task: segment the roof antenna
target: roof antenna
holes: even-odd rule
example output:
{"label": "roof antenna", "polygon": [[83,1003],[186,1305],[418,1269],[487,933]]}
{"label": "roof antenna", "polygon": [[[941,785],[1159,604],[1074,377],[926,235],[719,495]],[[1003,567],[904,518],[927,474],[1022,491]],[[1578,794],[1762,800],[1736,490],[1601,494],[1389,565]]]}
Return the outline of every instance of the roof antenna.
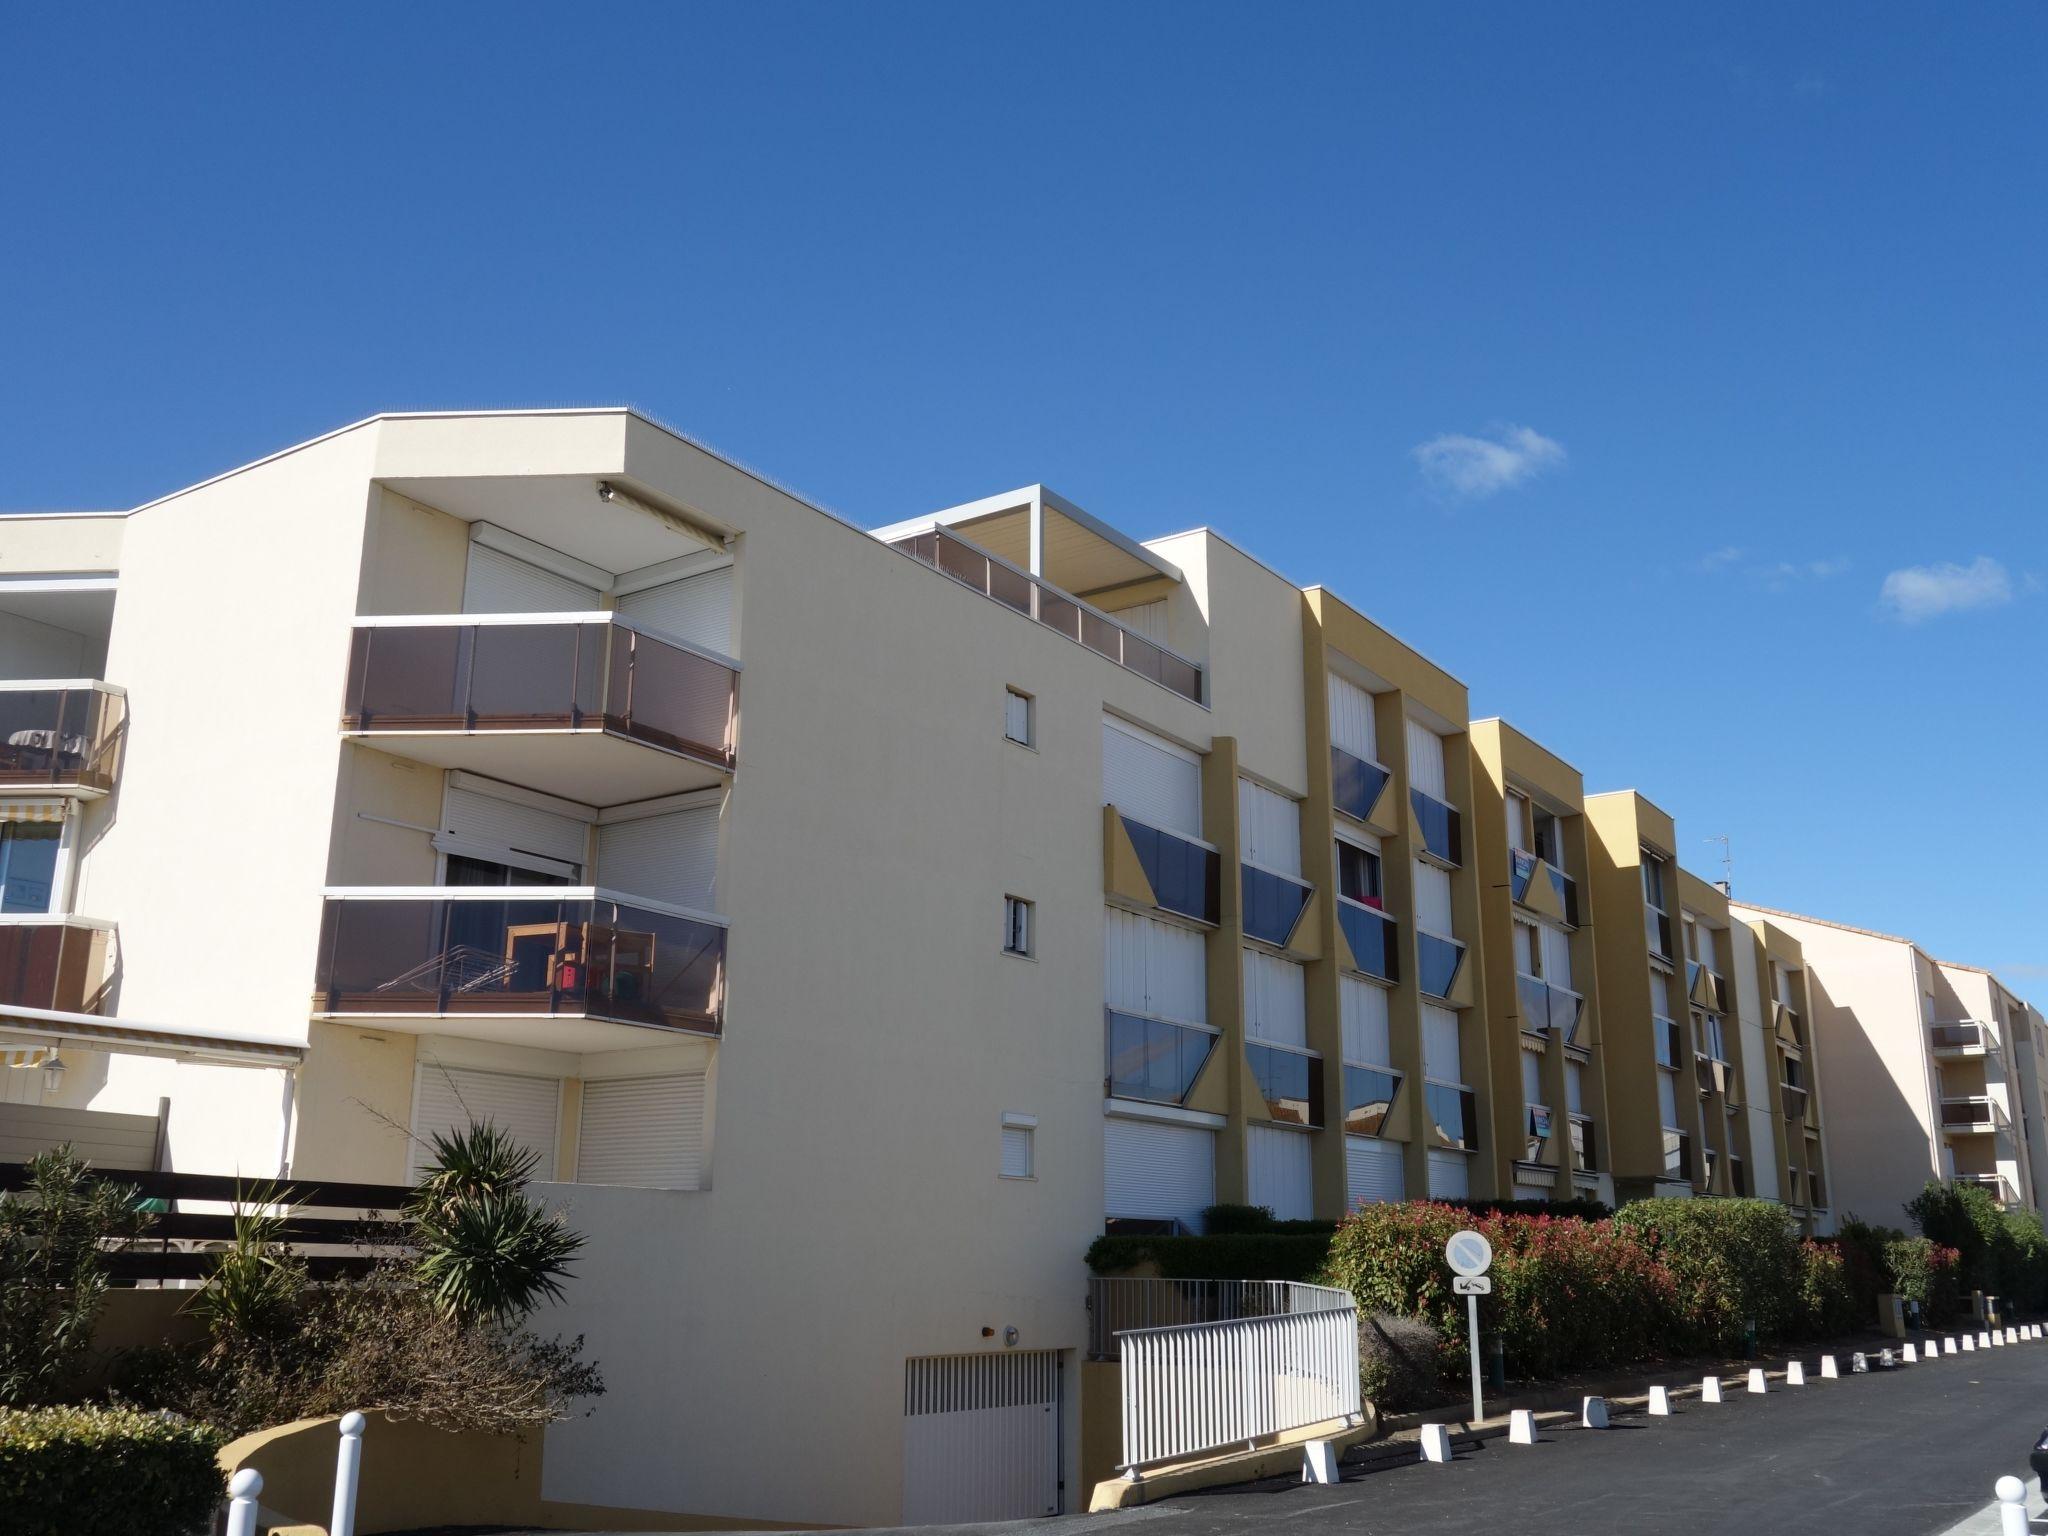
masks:
{"label": "roof antenna", "polygon": [[1723,877],[1717,884],[1724,897],[1732,897],[1732,853],[1730,837],[1726,835],[1708,836],[1704,841],[1721,844],[1722,853]]}

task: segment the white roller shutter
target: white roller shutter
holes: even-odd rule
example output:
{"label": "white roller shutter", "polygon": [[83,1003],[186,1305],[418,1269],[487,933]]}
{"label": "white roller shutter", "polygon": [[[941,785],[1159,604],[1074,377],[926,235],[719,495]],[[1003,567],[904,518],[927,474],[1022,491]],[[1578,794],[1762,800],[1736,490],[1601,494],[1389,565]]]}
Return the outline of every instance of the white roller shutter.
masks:
{"label": "white roller shutter", "polygon": [[1387,990],[1352,976],[1340,976],[1340,998],[1344,1059],[1355,1064],[1391,1068],[1388,995]]}
{"label": "white roller shutter", "polygon": [[1661,971],[1652,967],[1650,974],[1650,986],[1653,1015],[1665,1018],[1671,1017],[1668,977]]}
{"label": "white roller shutter", "polygon": [[1538,961],[1539,941],[1537,933],[1537,925],[1517,919],[1513,921],[1513,952],[1515,967],[1519,973],[1533,976],[1541,974]]}
{"label": "white roller shutter", "polygon": [[432,1135],[458,1133],[473,1124],[491,1123],[538,1157],[534,1178],[543,1181],[554,1179],[561,1084],[558,1080],[480,1071],[426,1062],[418,1068],[409,1177],[417,1181],[433,1163]]}
{"label": "white roller shutter", "polygon": [[616,612],[633,623],[730,657],[736,654],[732,630],[734,566],[729,565],[621,596],[616,602]]}
{"label": "white roller shutter", "polygon": [[1305,998],[1305,968],[1261,951],[1246,949],[1244,953],[1245,1031],[1249,1039],[1296,1046],[1306,1046]]}
{"label": "white roller shutter", "polygon": [[1541,1080],[1542,1056],[1524,1049],[1521,1054],[1522,1087],[1525,1104],[1542,1104],[1547,1103]]}
{"label": "white roller shutter", "polygon": [[1415,910],[1417,927],[1442,937],[1456,937],[1452,915],[1452,886],[1450,873],[1444,869],[1417,859],[1414,863]]}
{"label": "white roller shutter", "polygon": [[1249,1204],[1269,1208],[1279,1220],[1307,1220],[1313,1218],[1311,1134],[1264,1125],[1248,1126],[1248,1161],[1247,1176]]}
{"label": "white roller shutter", "polygon": [[1373,762],[1378,762],[1373,694],[1332,672],[1327,679],[1329,725],[1332,744],[1354,757]]}
{"label": "white roller shutter", "polygon": [[1151,602],[1132,606],[1115,612],[1111,616],[1125,628],[1161,646],[1167,646],[1167,603],[1164,598]]}
{"label": "white roller shutter", "polygon": [[1409,782],[1412,786],[1440,800],[1447,800],[1444,740],[1412,717],[1406,720]]}
{"label": "white roller shutter", "polygon": [[1543,976],[1552,985],[1575,990],[1573,979],[1570,935],[1561,930],[1545,926],[1541,931]]}
{"label": "white roller shutter", "polygon": [[688,1190],[700,1189],[705,1095],[704,1073],[586,1081],[583,1088],[576,1177],[578,1183]]}
{"label": "white roller shutter", "polygon": [[1676,1085],[1676,1074],[1661,1069],[1658,1073],[1658,1096],[1662,1126],[1671,1129],[1683,1129],[1683,1125],[1678,1116]]}
{"label": "white roller shutter", "polygon": [[1201,839],[1201,780],[1199,759],[1192,754],[1121,722],[1105,720],[1103,730],[1104,801],[1141,822],[1188,838]]}
{"label": "white roller shutter", "polygon": [[1347,1198],[1350,1206],[1371,1203],[1398,1203],[1405,1199],[1405,1182],[1402,1147],[1400,1143],[1370,1137],[1346,1136]]}
{"label": "white roller shutter", "polygon": [[625,896],[638,896],[712,912],[719,826],[719,807],[714,805],[599,825],[594,883]]}
{"label": "white roller shutter", "polygon": [[1511,791],[1505,797],[1508,840],[1511,848],[1531,851],[1529,819],[1529,802],[1521,795]]}
{"label": "white roller shutter", "polygon": [[1427,1077],[1445,1083],[1464,1083],[1461,1065],[1458,1013],[1426,1002],[1421,1005],[1421,1021],[1424,1051],[1424,1070]]}
{"label": "white roller shutter", "polygon": [[1242,777],[1238,783],[1240,827],[1246,861],[1277,872],[1299,877],[1301,873],[1300,815],[1295,801]]}
{"label": "white roller shutter", "polygon": [[443,819],[444,832],[463,843],[480,845],[484,849],[526,853],[572,866],[571,879],[579,878],[587,860],[588,821],[450,783],[445,792]]}
{"label": "white roller shutter", "polygon": [[599,594],[593,588],[483,544],[471,542],[465,578],[463,611],[477,613],[514,612],[593,612],[600,608]]}
{"label": "white roller shutter", "polygon": [[1105,1157],[1105,1212],[1106,1216],[1153,1220],[1178,1219],[1192,1231],[1201,1231],[1200,1213],[1214,1202],[1215,1133],[1207,1128],[1111,1117],[1104,1118]]}
{"label": "white roller shutter", "polygon": [[1206,954],[1204,936],[1197,931],[1154,920],[1117,908],[1105,908],[1105,1000],[1110,1009],[1192,1023],[1206,1023]]}
{"label": "white roller shutter", "polygon": [[1452,1199],[1469,1198],[1470,1189],[1469,1155],[1456,1151],[1432,1150],[1427,1153],[1430,1194],[1433,1198]]}
{"label": "white roller shutter", "polygon": [[1696,922],[1694,926],[1696,936],[1697,960],[1708,969],[1718,971],[1715,942],[1715,931],[1703,923]]}
{"label": "white roller shutter", "polygon": [[1583,1068],[1580,1063],[1567,1059],[1565,1066],[1566,1096],[1568,1112],[1575,1115],[1584,1113],[1583,1088]]}

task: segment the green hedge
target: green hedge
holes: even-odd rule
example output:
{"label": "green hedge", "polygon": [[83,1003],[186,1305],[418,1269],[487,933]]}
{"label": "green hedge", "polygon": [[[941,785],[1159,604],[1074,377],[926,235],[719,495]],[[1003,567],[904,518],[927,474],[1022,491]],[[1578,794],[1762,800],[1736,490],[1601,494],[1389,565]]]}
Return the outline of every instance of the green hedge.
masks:
{"label": "green hedge", "polygon": [[1323,1268],[1332,1244],[1328,1233],[1302,1234],[1283,1232],[1196,1236],[1104,1236],[1094,1240],[1085,1257],[1091,1272],[1103,1275],[1126,1273],[1153,1264],[1162,1277],[1178,1279],[1314,1280]]}
{"label": "green hedge", "polygon": [[65,1407],[23,1410],[0,1409],[0,1530],[15,1536],[185,1536],[205,1528],[226,1496],[226,1481],[214,1460],[223,1440],[210,1426],[126,1409]]}
{"label": "green hedge", "polygon": [[1676,1289],[1669,1342],[1687,1351],[1733,1350],[1742,1347],[1750,1322],[1761,1338],[1781,1338],[1803,1331],[1799,1291],[1808,1257],[1802,1253],[1797,1233],[1783,1206],[1764,1200],[1663,1198],[1628,1203],[1615,1217],[1614,1227],[1631,1235],[1671,1272]]}

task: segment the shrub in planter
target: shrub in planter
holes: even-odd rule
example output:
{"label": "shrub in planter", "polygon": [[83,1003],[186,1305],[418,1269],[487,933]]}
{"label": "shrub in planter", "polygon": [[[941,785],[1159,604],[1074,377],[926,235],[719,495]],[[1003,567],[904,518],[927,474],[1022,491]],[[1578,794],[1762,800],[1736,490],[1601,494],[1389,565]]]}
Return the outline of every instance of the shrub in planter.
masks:
{"label": "shrub in planter", "polygon": [[1426,1322],[1389,1313],[1359,1315],[1361,1395],[1383,1413],[1397,1413],[1429,1406],[1440,1397],[1442,1338]]}
{"label": "shrub in planter", "polygon": [[1924,1319],[1933,1324],[1953,1316],[1960,1304],[1960,1254],[1953,1248],[1935,1243],[1925,1237],[1899,1237],[1888,1242],[1883,1253],[1892,1292],[1920,1304]]}
{"label": "shrub in planter", "polygon": [[1850,1281],[1847,1254],[1839,1244],[1808,1239],[1799,1243],[1799,1266],[1792,1332],[1807,1338],[1826,1338],[1849,1332],[1870,1320],[1874,1312],[1858,1308],[1855,1288]]}
{"label": "shrub in planter", "polygon": [[223,1438],[207,1425],[120,1408],[67,1407],[0,1411],[0,1530],[16,1536],[186,1536],[207,1528],[226,1491],[226,1481],[215,1460]]}
{"label": "shrub in planter", "polygon": [[1671,1345],[1679,1349],[1705,1351],[1737,1349],[1743,1343],[1746,1323],[1754,1320],[1761,1338],[1783,1337],[1798,1324],[1798,1294],[1805,1267],[1795,1229],[1783,1206],[1755,1199],[1649,1199],[1624,1206],[1615,1219],[1616,1228],[1637,1238],[1669,1269],[1675,1286],[1676,1312]]}

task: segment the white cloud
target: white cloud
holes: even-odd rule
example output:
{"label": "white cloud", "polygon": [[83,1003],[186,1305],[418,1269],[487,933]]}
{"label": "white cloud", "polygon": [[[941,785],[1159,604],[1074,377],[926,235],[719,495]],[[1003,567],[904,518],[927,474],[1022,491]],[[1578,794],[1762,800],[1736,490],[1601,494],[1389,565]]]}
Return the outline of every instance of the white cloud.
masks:
{"label": "white cloud", "polygon": [[1567,453],[1561,444],[1525,426],[1507,426],[1495,429],[1489,437],[1444,434],[1418,445],[1412,452],[1423,475],[1436,489],[1460,499],[1482,499],[1519,485],[1565,461]]}
{"label": "white cloud", "polygon": [[1844,557],[1833,557],[1801,562],[1780,562],[1761,569],[1756,574],[1758,580],[1767,591],[1779,592],[1796,583],[1804,581],[1825,581],[1841,574],[1850,568],[1851,561]]}
{"label": "white cloud", "polygon": [[1888,573],[1881,588],[1880,603],[1893,617],[1904,623],[1916,623],[1948,613],[2002,605],[2013,600],[2013,584],[2004,566],[1992,558],[1980,555],[1967,566],[1946,562],[1925,566],[1904,568]]}
{"label": "white cloud", "polygon": [[1713,572],[1734,564],[1742,558],[1745,552],[1740,546],[1725,546],[1708,553],[1700,558],[1697,563],[1700,570],[1707,572]]}

